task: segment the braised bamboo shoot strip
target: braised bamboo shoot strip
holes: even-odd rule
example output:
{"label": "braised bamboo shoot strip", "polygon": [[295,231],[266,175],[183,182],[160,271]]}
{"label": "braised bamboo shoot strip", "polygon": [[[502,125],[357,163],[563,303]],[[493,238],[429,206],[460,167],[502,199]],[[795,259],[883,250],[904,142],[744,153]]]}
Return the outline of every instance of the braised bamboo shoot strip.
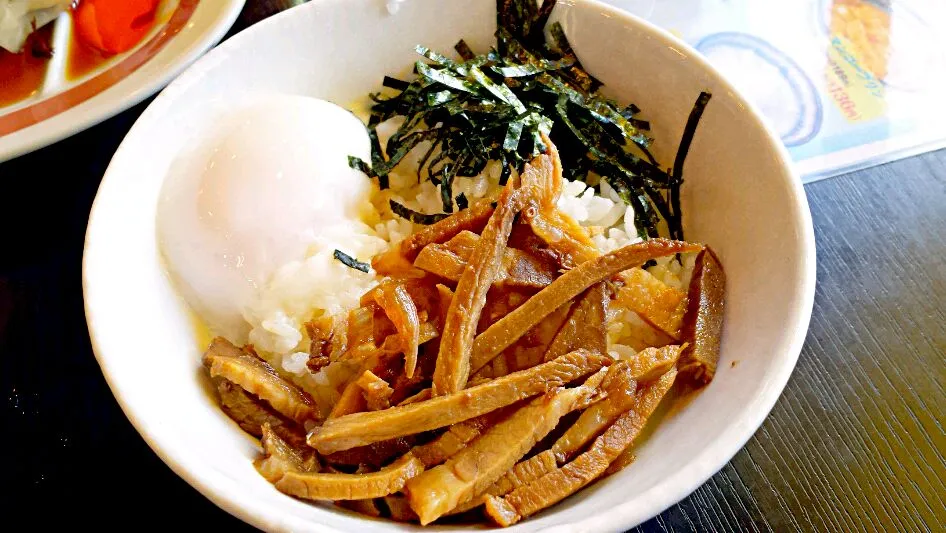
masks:
{"label": "braised bamboo shoot strip", "polygon": [[[669,346],[659,350],[670,355],[671,360],[670,367],[664,366],[664,358],[648,357],[643,360],[655,363],[650,366],[641,365],[634,368],[623,360],[611,365],[602,385],[607,397],[584,410],[578,418],[556,442],[551,448],[520,462],[480,495],[457,507],[453,512],[463,512],[483,504],[488,496],[502,496],[551,472],[572,458],[572,455],[594,439],[620,416],[633,406],[636,399],[637,382],[644,379],[655,379],[669,371],[680,354],[680,346]],[[656,372],[660,373],[651,378]]]}
{"label": "braised bamboo shoot strip", "polygon": [[390,399],[394,391],[387,382],[368,370],[363,373],[355,382],[362,390],[368,409],[373,411],[387,409],[390,405]]}
{"label": "braised bamboo shoot strip", "polygon": [[714,377],[719,358],[719,352],[723,322],[726,278],[722,265],[711,249],[707,248],[698,255],[692,276],[688,294],[688,307],[683,322],[680,338],[689,344],[682,355],[679,367],[681,372],[700,382],[707,383]]}
{"label": "braised bamboo shoot strip", "polygon": [[555,443],[551,449],[557,460],[561,464],[570,459],[572,455],[597,436],[623,413],[632,407],[637,398],[635,394],[639,383],[647,383],[658,379],[671,370],[679,358],[682,346],[667,346],[662,348],[647,348],[627,361],[620,361],[609,368],[608,375],[603,385],[607,398],[583,411],[581,415]]}
{"label": "braised bamboo shoot strip", "polygon": [[386,279],[380,283],[374,294],[377,302],[385,312],[388,317],[394,324],[402,340],[405,360],[405,372],[408,377],[412,377],[416,368],[420,338],[420,320],[417,309],[406,288],[403,284],[391,279]]}
{"label": "braised bamboo shoot strip", "polygon": [[607,310],[610,299],[610,291],[605,282],[600,282],[588,289],[571,310],[568,317],[554,338],[543,359],[547,361],[580,347],[602,354],[607,353]]}
{"label": "braised bamboo shoot strip", "polygon": [[514,490],[531,482],[558,468],[558,464],[551,450],[545,450],[525,460],[521,461],[517,464],[486,490],[454,508],[449,514],[456,514],[468,511],[485,503],[487,496],[503,496]]}
{"label": "braised bamboo shoot strip", "polygon": [[276,488],[285,494],[309,500],[359,500],[387,496],[401,491],[407,481],[423,472],[423,464],[409,453],[377,472],[362,474],[324,473],[311,473],[288,471],[274,483]]}
{"label": "braised bamboo shoot strip", "polygon": [[458,392],[465,387],[470,374],[470,356],[479,318],[486,301],[487,292],[495,280],[502,265],[501,261],[512,226],[524,200],[515,183],[511,180],[501,194],[494,212],[487,224],[465,270],[461,276],[451,303],[441,335],[441,344],[433,379],[432,392],[436,396]]}
{"label": "braised bamboo shoot strip", "polygon": [[555,209],[551,210],[544,210],[534,205],[530,205],[524,211],[524,219],[529,224],[533,231],[547,243],[549,247],[562,256],[570,259],[573,264],[580,264],[598,257],[600,253],[591,241],[587,231],[567,215]]}
{"label": "braised bamboo shoot strip", "polygon": [[555,443],[552,448],[535,455],[529,459],[518,463],[491,486],[471,500],[459,506],[454,512],[463,512],[483,504],[487,495],[502,496],[551,472],[570,459],[572,454],[580,449],[597,436],[633,405],[637,385],[626,362],[618,362],[610,367],[601,386],[607,397],[583,410],[579,418]]}
{"label": "braised bamboo shoot strip", "polygon": [[669,345],[661,347],[649,347],[642,350],[627,359],[631,373],[635,380],[642,382],[654,380],[667,372],[678,363],[687,345]]}
{"label": "braised bamboo shoot strip", "polygon": [[[502,266],[493,285],[502,285],[540,289],[548,285],[558,274],[557,265],[533,256],[525,252],[507,247],[502,260]],[[415,261],[414,266],[448,280],[457,282],[467,267],[473,248],[479,241],[479,236],[468,232],[462,232],[458,237],[463,237],[462,246],[453,246],[454,239],[444,245],[434,244],[429,245],[422,250]]]}
{"label": "braised bamboo shoot strip", "polygon": [[[374,443],[370,445],[353,448],[327,455],[321,456],[325,463],[332,465],[343,465],[369,467],[377,469],[410,451],[416,443],[416,439],[413,435]],[[304,445],[308,449],[314,451],[310,446]]]}
{"label": "braised bamboo shoot strip", "polygon": [[634,378],[627,363],[622,361],[615,364],[610,367],[603,387],[607,394],[607,398],[583,411],[579,417],[555,443],[550,450],[558,464],[563,464],[568,460],[579,450],[598,435],[622,414],[632,407],[637,389],[637,382]]}
{"label": "braised bamboo shoot strip", "polygon": [[[333,406],[326,420],[332,419],[354,413],[365,411],[367,407],[367,401],[357,381],[366,372],[377,374],[383,374],[395,365],[401,352],[402,339],[398,334],[393,334],[384,339],[381,347],[376,347],[371,342],[359,362],[359,368],[353,374],[343,389],[339,398]],[[345,359],[332,364],[346,363]]]}
{"label": "braised bamboo shoot strip", "polygon": [[[558,276],[561,269],[559,262],[545,254],[538,254],[531,251],[509,247],[503,257],[504,267],[503,272],[505,278],[498,279],[497,283],[540,289],[547,285]],[[460,233],[445,244],[448,249],[466,261],[481,238],[477,234],[467,231]]]}
{"label": "braised bamboo shoot strip", "polygon": [[628,268],[638,266],[651,259],[675,254],[700,251],[701,245],[663,239],[653,239],[624,247],[581,264],[565,273],[522,305],[492,325],[475,339],[471,364],[472,372],[476,371],[513,343],[544,317],[594,284],[605,280]]}
{"label": "braised bamboo shoot strip", "polygon": [[223,411],[245,431],[256,437],[261,437],[263,433],[263,427],[269,425],[275,433],[295,448],[307,447],[304,427],[276,413],[268,406],[240,387],[226,380],[220,379],[217,384],[217,389]]}
{"label": "braised bamboo shoot strip", "polygon": [[622,415],[601,435],[594,442],[590,448],[568,464],[524,486],[519,487],[503,497],[486,496],[486,513],[499,525],[508,526],[558,502],[589,484],[605,472],[609,465],[634,442],[649,418],[672,385],[677,373],[675,368],[651,384],[642,387],[635,395],[635,400],[629,410]]}
{"label": "braised bamboo shoot strip", "polygon": [[272,483],[276,483],[288,472],[314,472],[319,470],[320,466],[316,456],[313,450],[295,448],[282,439],[278,434],[268,423],[261,427],[261,442],[264,452],[264,457],[254,462],[259,473],[266,479]]}
{"label": "braised bamboo shoot strip", "polygon": [[636,456],[633,452],[634,447],[629,447],[616,458],[608,467],[605,472],[605,475],[612,475],[622,470],[631,464],[636,460]]}
{"label": "braised bamboo shoot strip", "polygon": [[432,396],[430,388],[425,388],[417,393],[402,400],[398,405],[406,405],[430,399]]}
{"label": "braised bamboo shoot strip", "polygon": [[428,469],[442,463],[452,456],[487,429],[509,414],[507,409],[499,409],[484,415],[452,425],[448,430],[430,442],[416,447],[412,450],[413,454],[421,460]]}
{"label": "braised bamboo shoot strip", "polygon": [[[345,387],[338,400],[334,405],[326,420],[336,418],[350,414],[365,411],[367,408],[367,400],[364,395],[362,389],[358,384],[357,379],[352,379]],[[371,372],[367,370],[364,372]]]}
{"label": "braised bamboo shoot strip", "polygon": [[[502,496],[541,477],[557,468],[558,464],[551,450],[545,450],[526,460],[518,463],[484,492],[483,496],[488,495]],[[484,502],[485,498],[481,498],[478,503]]]}
{"label": "braised bamboo shoot strip", "polygon": [[416,514],[410,507],[409,503],[404,495],[391,495],[383,497],[383,500],[387,506],[392,519],[401,522],[415,522],[419,519]]}
{"label": "braised bamboo shoot strip", "polygon": [[555,209],[564,185],[562,164],[558,149],[545,133],[541,133],[540,137],[547,148],[548,159],[542,159],[539,165],[532,165],[532,169],[526,168],[522,174],[522,187],[532,189],[534,202],[544,210]]}
{"label": "braised bamboo shoot strip", "polygon": [[467,209],[457,212],[434,224],[426,226],[405,239],[401,243],[384,253],[374,257],[372,261],[372,268],[380,275],[390,275],[412,268],[412,263],[422,249],[429,244],[446,242],[461,231],[466,230],[480,232],[493,213],[494,208],[490,199],[484,199],[474,203]]}
{"label": "braised bamboo shoot strip", "polygon": [[617,295],[617,302],[622,306],[633,311],[639,315],[642,319],[672,338],[678,339],[686,301],[686,292],[666,284],[644,269],[636,268],[625,271],[621,276],[624,286],[619,289]]}
{"label": "braised bamboo shoot strip", "polygon": [[436,286],[438,297],[440,314],[438,318],[441,325],[445,324],[446,320],[446,317],[454,295],[454,291],[445,285],[441,284],[437,284]]}
{"label": "braised bamboo shoot strip", "polygon": [[[568,302],[544,318],[511,346],[474,374],[475,379],[489,379],[501,377],[513,372],[532,367],[545,361],[544,357],[549,347],[567,319],[569,312],[573,306],[573,302]],[[488,325],[501,318],[521,303],[511,306],[500,306],[495,309],[495,315],[486,323],[481,318],[480,331],[485,330]],[[523,304],[527,299],[527,295],[524,295]]]}
{"label": "braised bamboo shoot strip", "polygon": [[549,362],[490,381],[449,395],[434,397],[429,400],[394,407],[380,411],[356,413],[328,420],[320,427],[313,429],[308,436],[308,443],[324,454],[406,435],[432,430],[473,418],[563,385],[592,373],[611,362],[610,358],[578,350]]}
{"label": "braised bamboo shoot strip", "polygon": [[382,512],[375,499],[365,499],[363,500],[339,500],[335,502],[335,505],[353,511],[357,513],[375,518],[381,518]]}
{"label": "braised bamboo shoot strip", "polygon": [[540,440],[556,426],[560,418],[582,403],[597,392],[597,386],[582,385],[571,389],[559,389],[534,399],[528,404],[492,427],[441,465],[429,470],[408,482],[406,492],[412,508],[419,515],[422,526],[428,524],[489,487],[507,471]]}
{"label": "braised bamboo shoot strip", "polygon": [[588,232],[567,215],[558,210],[557,203],[563,186],[562,167],[557,148],[543,135],[543,141],[549,146],[550,159],[543,162],[543,167],[524,170],[522,177],[522,188],[531,190],[533,198],[524,210],[523,217],[535,233],[552,249],[561,256],[570,258],[577,265],[600,255],[591,241]]}
{"label": "braised bamboo shoot strip", "polygon": [[221,377],[239,386],[269,404],[277,412],[301,424],[310,421],[318,420],[319,417],[314,403],[309,396],[277,375],[275,371],[269,364],[237,347],[222,337],[216,337],[202,359],[209,370],[211,377]]}
{"label": "braised bamboo shoot strip", "polygon": [[423,249],[418,255],[414,262],[414,266],[439,277],[450,281],[457,282],[461,277],[467,266],[467,261],[451,251],[446,246],[438,244],[430,244]]}

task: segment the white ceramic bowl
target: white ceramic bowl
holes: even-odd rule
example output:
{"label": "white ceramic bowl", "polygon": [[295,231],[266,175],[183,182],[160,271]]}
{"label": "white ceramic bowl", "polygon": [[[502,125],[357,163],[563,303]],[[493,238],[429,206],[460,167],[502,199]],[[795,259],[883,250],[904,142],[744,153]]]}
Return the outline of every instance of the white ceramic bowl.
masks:
{"label": "white ceramic bowl", "polygon": [[[415,59],[413,48],[418,42],[446,52],[461,36],[477,51],[493,43],[494,0],[455,2],[409,0],[390,16],[383,0],[316,0],[258,24],[209,53],[173,83],[144,112],[115,155],[101,185],[89,222],[84,261],[84,286],[87,317],[95,352],[106,378],[126,414],[154,451],[179,475],[221,507],[263,530],[382,531],[412,529],[407,525],[364,519],[330,506],[313,505],[284,496],[258,475],[251,464],[258,446],[224,416],[204,387],[192,322],[161,267],[155,234],[155,213],[161,183],[175,153],[199,139],[210,123],[245,97],[262,93],[311,95],[346,104],[379,87],[382,75],[403,73]],[[683,197],[687,238],[709,243],[719,252],[729,277],[721,369],[710,386],[669,414],[639,450],[636,463],[513,529],[520,531],[576,530],[597,531],[625,529],[651,517],[689,494],[718,470],[744,445],[773,406],[793,369],[807,329],[814,295],[815,253],[812,226],[804,192],[777,137],[765,127],[757,111],[695,51],[667,33],[629,15],[593,1],[563,1],[555,10],[585,67],[604,82],[612,95],[637,103],[654,123],[660,160],[670,161],[688,114],[700,89],[714,93],[688,157]]]}

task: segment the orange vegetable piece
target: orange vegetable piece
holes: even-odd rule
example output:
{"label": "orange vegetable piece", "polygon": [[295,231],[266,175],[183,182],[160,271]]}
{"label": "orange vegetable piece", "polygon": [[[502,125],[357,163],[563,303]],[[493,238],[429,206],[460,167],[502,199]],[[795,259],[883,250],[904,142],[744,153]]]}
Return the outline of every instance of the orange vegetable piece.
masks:
{"label": "orange vegetable piece", "polygon": [[134,47],[145,37],[152,27],[159,0],[81,0],[74,13],[79,38],[84,43],[107,54],[115,54],[124,52]]}

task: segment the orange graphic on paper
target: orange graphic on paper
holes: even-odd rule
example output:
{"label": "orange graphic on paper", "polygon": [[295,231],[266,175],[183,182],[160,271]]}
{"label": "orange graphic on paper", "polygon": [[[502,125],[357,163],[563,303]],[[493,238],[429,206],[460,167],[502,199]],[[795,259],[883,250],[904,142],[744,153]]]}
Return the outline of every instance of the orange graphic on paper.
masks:
{"label": "orange graphic on paper", "polygon": [[885,91],[882,81],[886,76],[890,35],[890,16],[887,10],[870,1],[862,0],[835,0],[832,5],[830,26],[831,32],[827,50],[826,83],[828,93],[845,118],[850,122],[866,121],[883,116],[886,111]]}

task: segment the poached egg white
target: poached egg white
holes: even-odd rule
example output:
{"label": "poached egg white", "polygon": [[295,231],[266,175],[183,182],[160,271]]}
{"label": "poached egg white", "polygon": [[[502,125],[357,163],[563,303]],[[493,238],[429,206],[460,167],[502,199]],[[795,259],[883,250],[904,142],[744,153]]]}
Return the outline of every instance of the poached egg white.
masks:
{"label": "poached egg white", "polygon": [[157,233],[170,275],[186,301],[214,332],[238,343],[246,341],[249,325],[243,318],[243,311],[279,267],[304,257],[318,241],[317,236],[331,233],[334,242],[345,242],[346,233],[359,234],[365,214],[369,212],[372,184],[365,175],[348,167],[348,155],[370,160],[370,140],[362,123],[348,111],[329,102],[308,97],[281,95],[252,104],[225,121],[201,144],[180,157],[171,168],[163,186],[158,208]]}

